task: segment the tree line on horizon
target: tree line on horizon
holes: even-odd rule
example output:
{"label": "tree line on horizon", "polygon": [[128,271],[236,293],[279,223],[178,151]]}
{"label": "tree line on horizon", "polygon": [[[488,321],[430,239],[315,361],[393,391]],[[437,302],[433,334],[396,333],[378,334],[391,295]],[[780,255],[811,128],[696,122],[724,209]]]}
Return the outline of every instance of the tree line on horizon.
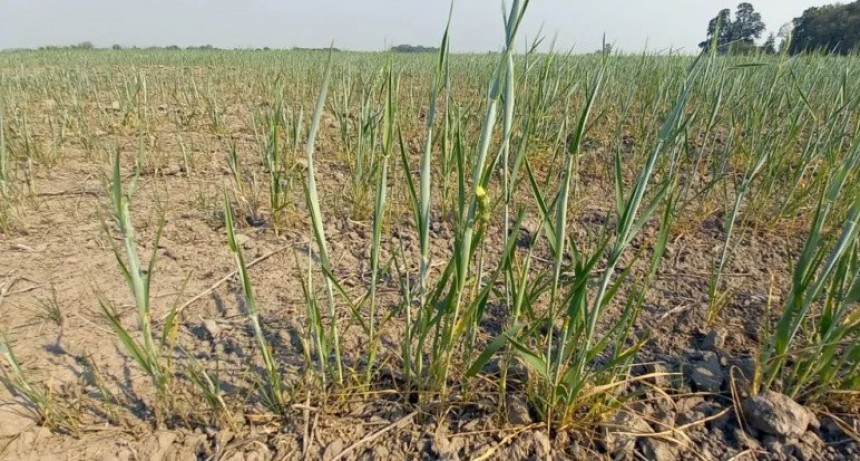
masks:
{"label": "tree line on horizon", "polygon": [[860,43],[860,0],[846,4],[839,3],[809,8],[790,22],[781,26],[777,33],[771,32],[761,46],[756,43],[767,29],[760,13],[748,2],[739,3],[733,15],[731,9],[722,9],[708,24],[706,39],[698,45],[705,53],[714,50],[721,54],[746,54],[763,53],[768,54],[783,53],[794,54],[815,52],[845,55],[856,51]]}
{"label": "tree line on horizon", "polygon": [[[715,48],[719,54],[770,54],[783,53],[794,54],[815,52],[844,55],[857,51],[860,46],[860,0],[849,3],[838,3],[806,9],[800,16],[781,26],[776,33],[771,32],[760,46],[758,42],[767,29],[760,14],[749,1],[738,4],[734,13],[728,8],[722,10],[708,23],[706,39],[698,44],[702,51],[709,52]],[[401,44],[389,48],[394,53],[437,53],[439,48],[408,44]],[[92,42],[84,41],[70,46],[41,46],[38,50],[67,49],[96,50]],[[210,50],[221,49],[208,44],[200,46],[188,46],[185,50]],[[179,50],[184,49],[176,45],[146,47],[142,49],[156,49]],[[597,53],[604,54],[613,52],[611,44],[606,44]],[[327,48],[312,48],[292,47],[296,51],[330,50]],[[118,43],[110,47],[115,50],[126,49]],[[249,49],[256,51],[271,51],[269,47]],[[333,47],[332,51],[342,51]],[[141,49],[133,46],[128,49]]]}
{"label": "tree line on horizon", "polygon": [[[438,53],[439,47],[429,47],[417,45],[405,44],[400,44],[390,48],[390,51],[400,53]],[[91,41],[85,41],[76,44],[65,46],[44,46],[37,48],[40,50],[63,49],[69,49],[92,50],[97,48]],[[336,48],[316,48],[292,47],[291,50],[296,51],[331,51],[338,52],[342,50]],[[170,45],[166,46],[151,46],[142,49],[182,50],[183,48],[177,45]],[[189,50],[208,50],[221,49],[208,44],[201,46],[189,46],[184,49]],[[269,51],[273,49],[269,47],[263,47],[261,48],[251,48],[243,50],[264,51]],[[124,47],[118,44],[113,44],[110,49],[117,50],[122,50]],[[135,46],[126,49],[141,49]]]}
{"label": "tree line on horizon", "polygon": [[[194,46],[181,47],[177,45],[157,46],[148,46],[144,47],[132,46],[124,47],[119,44],[113,44],[109,49],[118,50],[128,49],[133,50],[225,50],[230,49],[216,47],[210,44]],[[66,49],[89,50],[100,49],[89,41],[85,41],[75,44],[64,46],[50,45],[37,47],[38,50],[55,50]],[[339,52],[343,50],[336,48],[315,48],[293,47],[289,50],[298,51],[328,51]],[[251,51],[261,51],[282,50],[281,48],[259,47],[257,48],[233,48],[234,50]]]}

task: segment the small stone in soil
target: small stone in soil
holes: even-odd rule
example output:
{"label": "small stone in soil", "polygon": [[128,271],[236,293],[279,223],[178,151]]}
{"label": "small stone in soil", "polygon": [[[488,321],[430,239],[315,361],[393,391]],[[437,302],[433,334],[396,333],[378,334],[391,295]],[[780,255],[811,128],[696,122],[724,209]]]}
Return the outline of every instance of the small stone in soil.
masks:
{"label": "small stone in soil", "polygon": [[713,352],[720,352],[723,348],[725,344],[726,334],[723,330],[716,329],[709,331],[702,341],[702,349]]}
{"label": "small stone in soil", "polygon": [[691,366],[690,379],[691,383],[697,389],[702,391],[715,393],[721,390],[724,377],[722,367],[716,354],[712,352],[706,352],[703,356],[702,361],[696,362]]}
{"label": "small stone in soil", "polygon": [[221,458],[225,461],[245,461],[245,458],[243,453],[238,451],[234,452],[230,455],[223,458]]}
{"label": "small stone in soil", "polygon": [[133,452],[126,448],[122,448],[116,455],[115,459],[119,461],[128,461],[135,458],[134,457]]}
{"label": "small stone in soil", "polygon": [[328,461],[332,460],[335,456],[339,455],[344,449],[344,444],[343,440],[339,439],[335,439],[329,444],[326,447],[322,454],[322,458],[324,461]]}
{"label": "small stone in soil", "polygon": [[158,445],[160,450],[166,450],[173,444],[176,439],[176,434],[172,432],[167,431],[163,431],[159,433],[158,432],[157,437]]}
{"label": "small stone in soil", "polygon": [[734,384],[739,387],[741,392],[747,392],[752,384],[754,378],[756,366],[755,358],[751,357],[742,357],[738,358],[729,359],[729,379],[734,380]]}
{"label": "small stone in soil", "polygon": [[271,452],[265,444],[256,443],[251,450],[245,454],[245,461],[267,461],[273,458]]}
{"label": "small stone in soil", "polygon": [[704,401],[704,397],[696,395],[691,395],[691,396],[679,398],[674,404],[676,412],[681,413],[688,412]]}
{"label": "small stone in soil", "polygon": [[646,365],[646,373],[654,376],[650,378],[654,385],[664,389],[668,389],[672,387],[672,374],[669,368],[666,364],[658,362]]}
{"label": "small stone in soil", "polygon": [[213,431],[215,434],[215,444],[216,448],[221,450],[225,449],[228,443],[234,439],[234,435],[231,431],[227,430],[217,431],[218,432]]}
{"label": "small stone in soil", "polygon": [[638,443],[640,452],[645,459],[655,461],[671,461],[678,458],[678,454],[671,445],[665,442],[650,437],[648,438],[641,438]]}
{"label": "small stone in soil", "polygon": [[700,412],[696,411],[686,411],[688,412],[679,413],[676,419],[677,424],[683,426],[701,422],[706,418],[706,415]]}
{"label": "small stone in soil", "polygon": [[790,438],[797,438],[805,433],[811,420],[811,412],[786,395],[771,391],[764,391],[758,395],[748,398],[742,402],[742,408],[745,419],[750,426],[767,434]]}
{"label": "small stone in soil", "polygon": [[799,441],[794,441],[785,446],[785,450],[784,451],[786,455],[801,461],[810,461],[816,458],[817,451],[812,447]]}
{"label": "small stone in soil", "polygon": [[376,445],[372,452],[372,459],[389,459],[391,453],[389,449],[384,445]]}
{"label": "small stone in soil", "polygon": [[509,424],[520,426],[532,423],[532,419],[526,402],[521,398],[515,395],[508,395],[506,399],[506,404],[508,420]]}
{"label": "small stone in soil", "polygon": [[771,453],[778,454],[782,454],[786,451],[786,447],[783,438],[778,436],[771,435],[767,435],[763,438],[762,442],[767,451]]}
{"label": "small stone in soil", "polygon": [[461,439],[453,439],[461,442],[459,443],[453,443],[451,439],[440,433],[438,433],[433,436],[432,447],[433,451],[442,459],[451,460],[459,459],[459,455],[458,453],[462,445]]}
{"label": "small stone in soil", "polygon": [[650,425],[641,417],[628,411],[620,410],[610,420],[603,440],[604,446],[609,453],[613,453],[621,456],[627,458],[631,457],[635,448],[635,443],[637,438],[635,434],[648,434],[653,432]]}
{"label": "small stone in soil", "polygon": [[761,445],[759,441],[754,437],[749,434],[740,427],[735,425],[732,429],[734,437],[741,443],[744,448],[756,451],[761,449]]}
{"label": "small stone in soil", "polygon": [[216,320],[208,319],[203,321],[202,325],[203,329],[208,335],[211,340],[217,338],[221,331],[221,328],[217,325]]}
{"label": "small stone in soil", "polygon": [[250,241],[251,243],[251,238],[245,234],[241,234],[237,233],[236,235],[235,233],[235,240],[237,245],[242,247],[246,247],[246,246]]}
{"label": "small stone in soil", "polygon": [[651,417],[651,424],[656,432],[661,432],[674,429],[676,416],[675,411],[662,409],[655,412]]}
{"label": "small stone in soil", "polygon": [[544,432],[540,431],[534,431],[532,434],[536,447],[538,459],[548,459],[550,454],[551,448],[550,440]]}
{"label": "small stone in soil", "polygon": [[812,447],[816,450],[820,450],[824,448],[824,443],[815,433],[811,432],[806,432],[801,436],[800,441],[811,447]]}

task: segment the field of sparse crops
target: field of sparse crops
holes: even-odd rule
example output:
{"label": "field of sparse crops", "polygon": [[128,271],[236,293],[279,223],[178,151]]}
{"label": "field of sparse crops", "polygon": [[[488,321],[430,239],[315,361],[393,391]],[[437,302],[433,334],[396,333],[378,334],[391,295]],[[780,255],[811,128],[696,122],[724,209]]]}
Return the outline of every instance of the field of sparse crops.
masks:
{"label": "field of sparse crops", "polygon": [[[0,53],[0,380],[0,459],[446,459],[857,459],[860,455],[860,93],[860,63],[854,57],[743,57],[513,53],[449,56],[442,30],[439,55],[296,51],[49,50]],[[520,3],[514,2],[502,41],[517,45]]]}

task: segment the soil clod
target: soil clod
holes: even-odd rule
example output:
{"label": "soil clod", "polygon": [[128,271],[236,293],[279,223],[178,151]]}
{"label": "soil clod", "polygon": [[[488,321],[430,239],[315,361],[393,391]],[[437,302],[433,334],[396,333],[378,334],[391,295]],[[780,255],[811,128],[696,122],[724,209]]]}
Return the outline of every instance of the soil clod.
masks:
{"label": "soil clod", "polygon": [[703,359],[692,364],[690,374],[690,381],[696,390],[707,392],[716,393],[721,390],[724,379],[724,374],[722,366],[717,355],[712,352],[704,352]]}
{"label": "soil clod", "polygon": [[798,438],[806,432],[812,418],[811,412],[786,395],[771,391],[766,391],[743,401],[742,406],[744,417],[748,425],[766,434],[789,438]]}

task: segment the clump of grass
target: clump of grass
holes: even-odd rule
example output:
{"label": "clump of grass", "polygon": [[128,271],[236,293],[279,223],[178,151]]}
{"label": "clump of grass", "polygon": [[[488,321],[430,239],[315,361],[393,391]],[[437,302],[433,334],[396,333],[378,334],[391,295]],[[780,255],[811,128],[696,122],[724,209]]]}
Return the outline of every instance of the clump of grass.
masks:
{"label": "clump of grass", "polygon": [[187,352],[183,355],[189,363],[186,368],[187,372],[187,376],[198,391],[200,395],[212,411],[215,420],[223,420],[232,430],[236,430],[233,413],[224,398],[225,394],[221,381],[217,377],[210,374],[206,369],[204,365],[191,354]]}
{"label": "clump of grass", "polygon": [[[584,108],[569,139],[560,187],[554,200],[547,202],[525,158],[535,199],[538,204],[554,258],[549,279],[548,312],[533,319],[533,326],[514,325],[487,349],[470,369],[470,374],[475,374],[492,353],[506,342],[512,346],[512,351],[530,371],[528,386],[535,407],[548,423],[570,424],[583,410],[596,416],[600,414],[603,402],[610,403],[615,389],[626,381],[630,366],[644,338],[631,338],[631,330],[647,289],[654,278],[667,238],[675,200],[673,175],[669,174],[659,185],[656,193],[645,195],[655,172],[662,164],[670,173],[674,168],[674,154],[665,160],[666,151],[674,151],[683,123],[683,113],[697,68],[694,63],[672,110],[662,126],[657,142],[628,192],[624,192],[621,157],[615,156],[615,178],[617,221],[615,228],[596,236],[596,240],[590,249],[569,240],[567,226],[575,161],[580,154],[586,128],[604,73],[599,71],[589,86]],[[612,327],[601,333],[597,327],[620,292],[623,283],[629,276],[632,264],[618,273],[616,269],[636,236],[662,204],[664,206],[663,223],[648,272],[616,317],[612,318]],[[559,280],[568,254],[572,263],[573,281],[563,286]],[[538,294],[546,288],[535,286],[533,290]],[[596,269],[601,261],[604,267],[601,273]],[[516,291],[522,291],[524,286],[521,281]],[[554,203],[554,213],[546,203]]]}
{"label": "clump of grass", "polygon": [[7,149],[5,132],[6,128],[4,124],[4,117],[2,111],[0,111],[0,196],[5,200],[9,200],[10,191],[11,173],[10,168],[11,168]]}
{"label": "clump of grass", "polygon": [[[345,162],[350,168],[350,186],[343,191],[351,209],[350,216],[354,219],[365,219],[373,202],[372,189],[380,164],[380,147],[379,138],[384,109],[378,111],[374,106],[378,81],[385,73],[374,74],[371,80],[366,80],[363,75],[358,75],[357,84],[351,72],[346,70],[341,80],[342,85],[332,90],[340,90],[339,97],[333,94],[333,99],[341,101],[339,107],[333,109],[339,128],[341,141],[344,147]],[[350,107],[355,89],[358,97],[357,110]],[[384,89],[384,82],[378,87]]]}
{"label": "clump of grass", "polygon": [[[285,152],[284,147],[280,141],[281,134],[285,128],[283,104],[279,100],[268,117],[268,132],[265,138],[262,155],[269,179],[269,203],[272,226],[276,234],[281,231],[282,224],[282,212],[290,204],[289,195],[292,189],[292,177],[286,167]],[[235,157],[235,146],[230,157],[231,169],[239,169],[233,166],[237,161]]]}
{"label": "clump of grass", "polygon": [[[755,384],[765,389],[777,387],[790,396],[807,401],[845,401],[860,392],[860,312],[855,308],[860,300],[860,201],[854,186],[846,181],[856,169],[859,149],[856,145],[853,154],[831,177],[829,186],[819,200],[806,241],[794,268],[791,288],[775,328],[766,331],[762,353],[763,375]],[[839,198],[855,196],[837,237],[829,237],[825,226],[839,222]]]}
{"label": "clump of grass", "polygon": [[66,402],[57,399],[49,390],[31,382],[27,377],[23,368],[14,353],[11,344],[5,339],[0,342],[0,356],[2,356],[6,366],[0,366],[0,380],[9,392],[24,399],[30,410],[34,412],[38,423],[55,431],[74,431],[77,426],[78,419],[73,411],[68,407]]}
{"label": "clump of grass", "polygon": [[63,326],[64,321],[64,317],[57,298],[56,290],[53,284],[51,284],[51,293],[50,298],[44,299],[39,299],[37,302],[37,315],[42,318],[50,321],[59,326]]}
{"label": "clump of grass", "polygon": [[4,122],[4,115],[2,110],[0,110],[0,232],[8,233],[10,229],[10,216],[13,197],[11,184],[12,180],[11,174],[11,164],[6,142],[6,128]]}

